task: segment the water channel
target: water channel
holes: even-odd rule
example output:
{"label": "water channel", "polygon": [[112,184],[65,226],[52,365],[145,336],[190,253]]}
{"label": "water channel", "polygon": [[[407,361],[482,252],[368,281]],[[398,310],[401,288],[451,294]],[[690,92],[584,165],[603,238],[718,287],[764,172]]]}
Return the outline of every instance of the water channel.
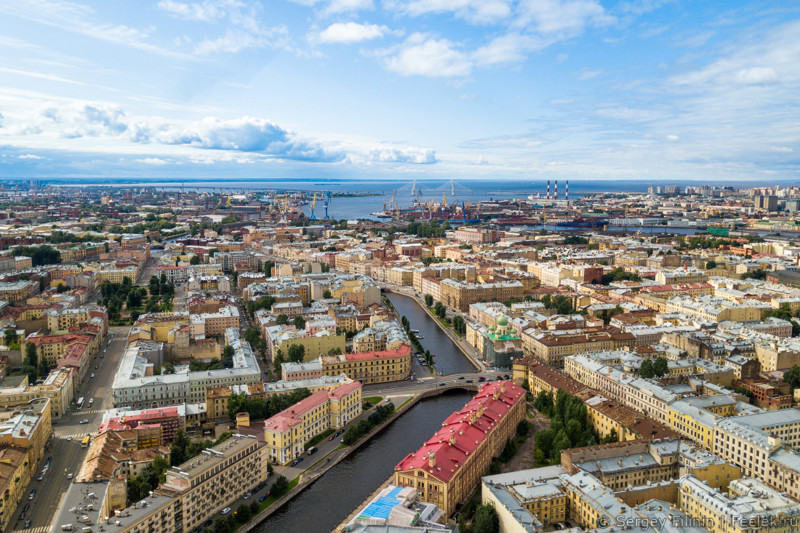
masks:
{"label": "water channel", "polygon": [[368,443],[330,470],[310,487],[281,508],[255,529],[256,533],[326,533],[331,531],[353,511],[385,480],[392,474],[394,466],[409,453],[415,450],[440,427],[443,420],[453,412],[462,407],[472,396],[465,391],[451,391],[439,396],[423,400],[409,410]]}
{"label": "water channel", "polygon": [[469,372],[476,372],[473,366],[448,336],[439,326],[420,306],[417,302],[410,297],[395,293],[384,293],[401,316],[406,316],[413,328],[419,330],[418,338],[422,335],[420,342],[424,348],[435,355],[434,360],[435,367],[438,372],[445,375]]}

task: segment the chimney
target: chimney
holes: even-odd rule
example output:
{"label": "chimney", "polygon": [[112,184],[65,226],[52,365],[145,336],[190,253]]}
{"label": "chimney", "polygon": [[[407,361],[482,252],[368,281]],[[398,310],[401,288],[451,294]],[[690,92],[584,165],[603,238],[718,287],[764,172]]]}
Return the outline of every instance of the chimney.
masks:
{"label": "chimney", "polygon": [[547,183],[547,194],[546,198],[549,199],[550,197],[550,180],[548,180]]}
{"label": "chimney", "polygon": [[449,441],[450,445],[455,445],[456,443],[456,434],[454,433],[453,432],[450,436]]}
{"label": "chimney", "polygon": [[566,193],[565,197],[567,206],[569,205],[569,183],[567,179],[566,184]]}
{"label": "chimney", "polygon": [[557,200],[558,198],[558,182],[559,181],[555,180],[554,195],[554,199]]}
{"label": "chimney", "polygon": [[430,452],[428,456],[428,464],[431,469],[435,468],[436,464],[436,453],[434,452]]}

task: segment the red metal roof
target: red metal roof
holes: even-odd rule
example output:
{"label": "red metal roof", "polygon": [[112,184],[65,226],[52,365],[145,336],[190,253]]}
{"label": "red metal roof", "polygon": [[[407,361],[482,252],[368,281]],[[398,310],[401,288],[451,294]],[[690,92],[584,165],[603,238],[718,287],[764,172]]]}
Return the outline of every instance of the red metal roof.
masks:
{"label": "red metal roof", "polygon": [[[466,462],[469,456],[478,449],[487,436],[508,413],[515,404],[525,399],[525,390],[510,381],[485,383],[481,388],[478,394],[461,409],[453,413],[443,422],[442,427],[415,452],[408,455],[395,467],[396,472],[418,469],[424,470],[430,475],[444,482],[448,482]],[[436,455],[433,468],[429,462],[432,453]]]}

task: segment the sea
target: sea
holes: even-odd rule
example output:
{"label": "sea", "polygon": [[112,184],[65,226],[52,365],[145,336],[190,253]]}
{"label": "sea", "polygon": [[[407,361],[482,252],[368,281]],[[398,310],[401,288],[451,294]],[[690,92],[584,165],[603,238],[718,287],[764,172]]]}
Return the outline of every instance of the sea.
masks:
{"label": "sea", "polygon": [[[47,181],[50,185],[71,186],[95,186],[105,188],[125,188],[154,187],[170,191],[235,193],[264,192],[318,192],[314,217],[320,219],[373,218],[371,214],[383,210],[395,201],[400,209],[411,207],[415,200],[455,203],[500,200],[526,199],[531,195],[546,196],[548,187],[548,180],[391,180],[311,179],[305,180],[291,179],[281,180],[239,179],[235,180],[209,179],[184,180],[180,179],[111,179],[101,180],[89,178],[77,180],[63,179]],[[696,181],[661,183],[650,183],[634,180],[559,180],[558,187],[559,199],[564,197],[568,182],[570,199],[577,199],[588,193],[607,193],[646,192],[649,185],[699,185]],[[713,186],[749,186],[741,182],[707,182]],[[329,192],[355,196],[332,196],[327,203],[327,215],[324,197]],[[551,193],[555,193],[556,181],[550,180]],[[306,215],[311,216],[311,205],[304,205]]]}

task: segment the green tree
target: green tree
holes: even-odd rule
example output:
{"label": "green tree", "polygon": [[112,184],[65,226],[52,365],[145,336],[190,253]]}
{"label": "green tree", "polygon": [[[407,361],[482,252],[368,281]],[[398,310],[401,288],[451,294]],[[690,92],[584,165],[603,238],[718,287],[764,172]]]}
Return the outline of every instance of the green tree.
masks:
{"label": "green tree", "polygon": [[195,255],[193,255],[190,260],[190,265],[199,265],[201,264],[201,260],[199,256]]}
{"label": "green tree", "polygon": [[653,368],[653,372],[656,377],[662,377],[668,374],[668,360],[662,357],[658,357],[653,363],[652,368]]}
{"label": "green tree", "polygon": [[285,314],[279,314],[276,318],[276,323],[279,325],[284,325],[288,324],[288,316]]}
{"label": "green tree", "polygon": [[305,346],[303,345],[296,344],[291,346],[290,346],[288,351],[289,361],[297,363],[302,362],[305,355]]}
{"label": "green tree", "polygon": [[432,295],[428,294],[425,294],[424,298],[426,306],[430,308],[433,304],[433,299]]}
{"label": "green tree", "polygon": [[482,504],[476,510],[472,526],[472,533],[498,533],[500,529],[499,518],[496,510],[493,505],[487,504]]}
{"label": "green tree", "polygon": [[323,297],[324,299],[328,299],[332,298],[332,294],[330,290],[326,289],[323,293]]}
{"label": "green tree", "polygon": [[306,322],[304,318],[301,316],[296,316],[293,321],[293,324],[297,330],[304,330],[306,326]]}
{"label": "green tree", "polygon": [[7,328],[4,332],[5,344],[7,346],[18,341],[19,337],[15,328]]}
{"label": "green tree", "polygon": [[281,474],[272,485],[271,493],[275,498],[282,496],[288,489],[289,484],[287,479]]}
{"label": "green tree", "polygon": [[231,533],[232,530],[226,517],[222,516],[218,516],[214,522],[214,533]]}
{"label": "green tree", "polygon": [[250,506],[242,502],[237,509],[236,514],[236,518],[237,522],[244,523],[250,520],[251,516]]}
{"label": "green tree", "polygon": [[655,373],[653,367],[653,361],[649,359],[646,359],[642,361],[639,369],[639,373],[642,378],[651,378],[655,376]]}
{"label": "green tree", "polygon": [[27,342],[25,346],[25,359],[24,363],[28,365],[33,366],[34,368],[38,366],[38,357],[37,352],[36,345],[31,342]]}
{"label": "green tree", "polygon": [[788,370],[784,372],[783,379],[785,381],[794,389],[800,387],[800,366],[794,365]]}
{"label": "green tree", "polygon": [[258,501],[254,500],[250,502],[250,508],[251,516],[255,516],[259,513],[260,507]]}
{"label": "green tree", "polygon": [[711,270],[716,268],[717,267],[717,263],[715,261],[711,260],[706,262],[705,267],[707,270]]}

